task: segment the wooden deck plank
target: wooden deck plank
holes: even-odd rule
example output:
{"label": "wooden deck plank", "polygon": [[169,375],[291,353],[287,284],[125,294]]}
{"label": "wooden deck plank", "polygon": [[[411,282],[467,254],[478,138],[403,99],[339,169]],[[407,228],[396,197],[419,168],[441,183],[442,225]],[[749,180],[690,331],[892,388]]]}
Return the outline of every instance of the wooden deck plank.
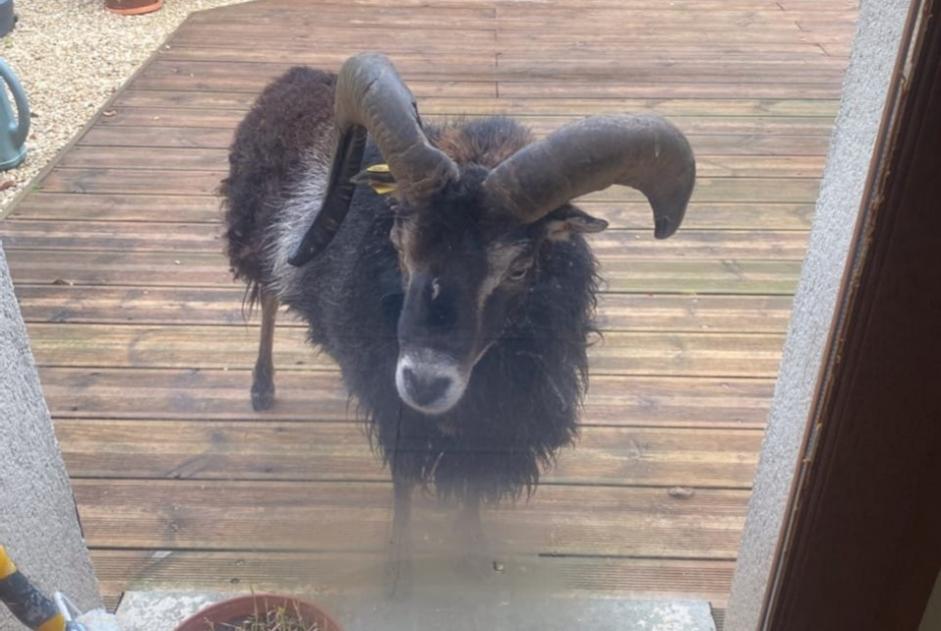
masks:
{"label": "wooden deck plank", "polygon": [[[231,129],[211,128],[126,126],[120,127],[103,125],[91,128],[81,139],[80,144],[125,147],[136,147],[147,146],[169,148],[229,148],[232,138]],[[728,155],[774,155],[821,156],[825,154],[828,138],[820,135],[789,135],[780,137],[744,134],[690,134],[689,139],[697,153],[705,155],[719,154]],[[616,94],[611,99],[619,99]]]}
{"label": "wooden deck plank", "polygon": [[[453,73],[468,72],[474,73],[487,69],[505,68],[504,61],[517,67],[540,68],[556,67],[571,68],[580,64],[590,64],[597,68],[634,64],[646,71],[652,66],[666,61],[694,66],[711,62],[714,70],[716,61],[736,64],[737,68],[753,72],[760,68],[768,69],[779,68],[787,70],[799,65],[830,70],[846,68],[846,60],[827,56],[821,48],[813,44],[785,45],[776,46],[773,55],[756,55],[753,45],[722,44],[705,50],[701,46],[684,42],[668,45],[646,42],[632,47],[633,55],[628,59],[613,59],[607,56],[607,50],[590,42],[563,41],[551,47],[543,45],[537,50],[524,47],[500,47],[498,64],[497,55],[469,55],[461,50],[429,51],[416,44],[410,48],[399,46],[389,54],[399,70],[406,74],[428,72],[431,67],[446,68]],[[186,42],[178,39],[156,51],[161,60],[196,62],[223,62],[308,65],[329,70],[338,68],[349,54],[341,50],[305,47],[288,41],[265,42],[248,50],[238,51],[231,48],[198,41]],[[619,43],[618,49],[627,49],[625,45]]]}
{"label": "wooden deck plank", "polygon": [[[120,326],[91,324],[66,327],[58,324],[33,323],[28,327],[33,343],[33,351],[38,365],[83,367],[97,366],[230,369],[253,366],[256,356],[257,332],[254,327],[161,326],[129,325]],[[776,374],[783,338],[781,334],[753,334],[653,332],[605,332],[603,343],[590,347],[589,364],[593,374],[771,377]],[[335,370],[335,363],[329,358],[306,345],[306,331],[298,328],[283,328],[274,338],[274,365],[282,371]]]}
{"label": "wooden deck plank", "polygon": [[[500,50],[510,50],[535,45],[557,48],[561,44],[582,38],[591,40],[598,47],[609,45],[615,48],[625,49],[651,44],[665,47],[674,44],[689,44],[689,35],[651,26],[644,30],[616,27],[582,26],[569,24],[553,33],[539,30],[502,29],[496,30],[481,26],[460,31],[469,37],[456,39],[452,36],[457,29],[439,29],[435,31],[421,31],[422,41],[432,46],[448,45],[450,52],[480,52],[490,46]],[[276,33],[276,27],[265,28],[260,34],[253,29],[206,28],[211,32],[204,33],[202,29],[181,30],[173,39],[171,43],[187,45],[205,42],[205,36],[211,36],[215,44],[221,46],[235,46],[242,38],[252,35],[274,40],[276,34],[283,40],[289,39],[293,45],[326,46],[342,52],[353,52],[362,48],[362,42],[371,38],[382,41],[385,49],[391,52],[420,49],[421,45],[416,42],[416,32],[410,28],[392,31],[373,25],[349,26],[338,23],[333,29],[347,29],[343,32],[292,29],[288,34],[282,30]],[[763,35],[752,30],[731,31],[717,23],[712,27],[697,32],[698,42],[707,50],[713,46],[719,48],[730,45],[749,46],[757,53],[773,54],[779,51],[803,51],[818,41],[841,41],[838,33],[804,33],[793,23]]]}
{"label": "wooden deck plank", "polygon": [[[245,79],[229,76],[208,77],[204,79],[198,79],[187,74],[170,73],[165,75],[154,75],[142,76],[135,81],[139,89],[158,90],[174,90],[185,89],[201,91],[238,91],[256,94],[276,75]],[[451,81],[444,77],[437,77],[432,79],[412,81],[409,86],[417,98],[430,96],[469,97],[477,98],[497,96],[496,82],[492,80],[466,81]],[[771,95],[787,91],[765,88],[754,90],[755,94],[762,96]],[[827,95],[819,88],[805,96]]]}
{"label": "wooden deck plank", "polygon": [[[65,446],[62,454],[72,477],[213,480],[332,481],[387,481],[390,475],[377,456],[369,451],[365,434],[357,423],[254,422],[141,420],[59,419],[55,425],[58,438]],[[588,426],[583,428],[575,448],[563,450],[556,464],[542,478],[542,484],[585,484],[616,486],[684,486],[694,479],[696,488],[750,488],[762,436],[761,430],[673,429],[643,429]],[[141,444],[140,435],[150,436],[149,444]]]}
{"label": "wooden deck plank", "polygon": [[[828,116],[811,117],[807,116],[792,117],[776,116],[694,116],[678,115],[670,118],[688,134],[737,134],[812,135],[829,136],[832,125],[832,118]],[[144,127],[187,126],[195,128],[218,128],[233,130],[245,114],[242,110],[230,109],[224,110],[192,108],[135,107],[115,107],[108,110],[108,116],[101,116],[99,124],[103,126],[139,126]],[[516,115],[517,120],[541,136],[563,125],[585,117],[584,113],[569,113],[564,111],[551,114]],[[422,115],[424,121],[441,124],[455,117],[448,114],[426,114]],[[619,106],[608,106],[616,112]]]}
{"label": "wooden deck plank", "polygon": [[[209,223],[81,222],[55,222],[14,219],[5,222],[0,231],[5,247],[12,249],[50,250],[80,250],[102,252],[112,250],[130,252],[164,252],[175,256],[209,251],[222,252],[221,227]],[[596,255],[607,265],[638,259],[662,257],[681,258],[714,258],[726,256],[739,260],[801,260],[806,247],[807,233],[803,231],[740,230],[736,231],[685,230],[668,241],[654,240],[651,227],[641,230],[610,230],[592,237],[590,242]]]}
{"label": "wooden deck plank", "polygon": [[[314,550],[324,552],[381,552],[385,549],[391,511],[391,483],[315,482],[113,480],[75,479],[73,484],[89,546],[128,548],[153,547],[157,548],[283,550]],[[746,490],[700,489],[674,497],[666,488],[567,486],[542,486],[531,500],[484,511],[484,518],[495,542],[516,554],[555,554],[734,559],[749,497]],[[431,499],[418,495],[413,534],[430,549],[441,549],[454,516]]]}
{"label": "wooden deck plank", "polygon": [[[591,77],[614,85],[627,80],[638,83],[685,84],[725,84],[728,80],[729,66],[734,66],[738,82],[745,84],[762,84],[783,89],[791,84],[826,86],[840,80],[844,64],[832,61],[812,64],[777,61],[770,64],[731,59],[717,55],[715,59],[690,58],[679,60],[674,57],[651,58],[643,55],[615,61],[611,59],[598,60],[596,56],[556,63],[512,51],[501,53],[496,64],[493,55],[478,57],[459,56],[431,64],[424,60],[405,59],[400,70],[407,81],[420,85],[434,81],[458,81],[471,83],[510,82],[537,83],[541,80],[585,81]],[[143,74],[147,80],[186,78],[217,87],[225,85],[241,91],[259,82],[263,85],[302,62],[295,60],[286,62],[175,59],[164,53]],[[340,54],[331,59],[312,62],[326,70],[336,70],[341,63]],[[813,76],[807,76],[808,67],[813,67]],[[170,51],[182,47],[171,46]]]}
{"label": "wooden deck plank", "polygon": [[[83,194],[116,193],[147,193],[154,190],[155,182],[173,178],[176,195],[214,195],[222,178],[218,171],[161,171],[157,169],[92,168],[88,169],[77,169],[60,167],[52,171],[45,179],[39,190],[49,193],[78,193]],[[819,187],[818,178],[769,177],[715,178],[702,176],[697,182],[694,198],[697,202],[727,202],[813,203]],[[587,195],[584,200],[611,202],[642,201],[641,193],[619,187]]]}
{"label": "wooden deck plank", "polygon": [[[123,287],[32,285],[23,283],[15,289],[26,322],[93,323],[245,325],[247,314],[241,303],[245,291],[239,287],[187,289],[176,287]],[[790,298],[783,296],[685,296],[603,293],[599,298],[598,321],[603,330],[733,332],[779,332],[785,328],[790,314]],[[278,327],[303,326],[300,322],[282,317]]]}
{"label": "wooden deck plank", "polygon": [[[607,340],[592,349],[593,372],[579,447],[565,452],[532,501],[488,513],[487,525],[511,556],[506,572],[545,572],[541,587],[562,594],[699,596],[724,604],[793,291],[802,259],[857,9],[855,0],[539,0],[523,3],[500,0],[327,0],[312,11],[309,0],[265,0],[192,15],[0,228],[54,420],[73,476],[84,526],[109,599],[126,586],[282,587],[286,575],[326,588],[376,575],[389,522],[389,487],[357,424],[334,365],[305,345],[303,325],[285,316],[277,333],[278,404],[263,415],[250,410],[247,394],[258,331],[241,317],[242,285],[232,282],[222,250],[216,185],[225,172],[232,130],[267,80],[298,63],[333,69],[367,42],[381,42],[412,86],[425,119],[498,114],[517,115],[540,136],[581,115],[647,111],[669,116],[691,136],[701,175],[683,232],[667,242],[653,243],[648,206],[642,197],[619,188],[582,200],[585,209],[608,219],[613,228],[593,241],[605,277],[599,315]],[[430,550],[444,550],[450,516],[425,504],[418,535],[429,534]],[[694,488],[692,498],[670,495],[673,486]],[[306,527],[319,530],[317,538],[298,539]]]}
{"label": "wooden deck plank", "polygon": [[[220,259],[219,251],[190,253],[145,252],[37,249],[17,250],[5,242],[10,267],[18,283],[51,284],[56,286],[93,285],[180,287],[233,287],[231,274]],[[800,261],[709,259],[668,260],[664,257],[616,262],[602,262],[605,289],[612,292],[787,295],[793,293],[800,270]]]}
{"label": "wooden deck plank", "polygon": [[[154,182],[172,178],[175,183],[175,195],[214,195],[223,176],[217,171],[173,171],[157,169],[94,168],[76,169],[59,167],[52,171],[38,190],[47,193],[114,194],[146,194],[154,190]],[[698,180],[694,196],[696,203],[710,202],[741,203],[813,203],[820,185],[816,178],[773,177],[712,178],[704,176]],[[585,201],[614,203],[625,202],[640,203],[643,198],[636,190],[614,188],[584,196]]]}
{"label": "wooden deck plank", "polygon": [[[172,178],[181,183],[177,196],[212,197],[221,179],[220,174],[214,171],[185,173],[182,178],[178,172],[134,169],[69,169],[59,168],[50,173],[48,181],[36,189],[44,193],[75,193],[84,195],[151,194],[154,190],[155,183],[163,178]],[[773,178],[746,177],[713,178],[705,177],[698,181],[692,203],[793,204],[812,204],[820,183],[814,178]],[[613,187],[576,199],[576,203],[619,205],[643,203],[643,196],[637,191],[622,187]],[[13,216],[13,220],[30,221],[26,217]],[[14,229],[4,227],[4,231],[12,234]],[[211,201],[219,209],[218,198]],[[209,204],[209,200],[203,200],[202,204]],[[5,226],[16,222],[5,222]]]}
{"label": "wooden deck plank", "polygon": [[[579,97],[546,99],[533,98],[513,99],[504,96],[478,99],[449,97],[432,97],[421,99],[421,111],[426,114],[453,115],[541,115],[578,114],[586,116],[594,114],[639,111],[656,111],[667,116],[760,116],[777,115],[793,117],[835,117],[838,104],[838,99],[745,99],[732,94],[720,99],[672,99],[662,98],[609,100]],[[132,85],[116,97],[114,107],[158,107],[247,111],[257,95],[253,93],[231,92],[202,92],[190,90],[144,90]]]}
{"label": "wooden deck plank", "polygon": [[[222,213],[218,199],[203,195],[175,195],[112,193],[55,193],[37,192],[24,199],[12,216],[15,220],[59,220],[72,222],[93,221],[128,221],[158,223],[219,223]],[[704,202],[693,200],[683,225],[692,229],[736,229],[809,230],[814,207],[813,202]],[[580,201],[579,205],[586,211],[603,217],[610,222],[612,229],[649,229],[651,218],[649,204],[643,201]],[[72,153],[81,154],[81,147],[77,147]],[[105,153],[114,150],[105,147]]]}
{"label": "wooden deck plank", "polygon": [[[41,378],[50,408],[57,419],[166,419],[187,421],[195,424],[211,421],[355,422],[355,408],[344,392],[337,372],[280,371],[275,379],[278,392],[274,408],[260,415],[252,411],[249,404],[250,366],[222,370],[189,368],[171,369],[150,368],[133,372],[116,366],[83,368],[40,366]],[[772,380],[751,377],[743,378],[616,376],[595,375],[591,379],[590,395],[585,402],[583,420],[585,426],[722,429],[761,429],[764,425],[772,389]]]}
{"label": "wooden deck plank", "polygon": [[[200,148],[178,149],[139,147],[114,147],[90,145],[80,145],[73,148],[59,163],[62,168],[73,169],[153,169],[159,171],[214,172],[220,180],[228,170],[228,150],[220,148]],[[824,161],[822,156],[767,156],[751,155],[739,156],[731,155],[701,156],[697,157],[697,173],[706,178],[728,177],[745,178],[818,178],[822,172]],[[85,219],[86,212],[71,214],[73,220]],[[689,221],[696,221],[698,213],[690,212]],[[28,214],[35,219],[38,214],[34,211]],[[22,215],[24,209],[22,204],[18,209]],[[759,220],[760,216],[755,216],[751,221]],[[754,225],[753,221],[743,225]]]}
{"label": "wooden deck plank", "polygon": [[[790,11],[826,12],[843,10],[850,11],[858,8],[858,0],[828,0],[826,4],[813,0],[673,0],[667,6],[658,0],[530,0],[535,7],[564,6],[588,8],[620,8],[631,14],[636,11],[659,10],[668,7],[678,12],[697,11],[705,13],[730,9],[751,11],[760,9]],[[519,0],[487,0],[483,2],[472,0],[399,0],[398,5],[412,7],[481,6],[479,5],[499,7]],[[331,0],[328,5],[342,4],[346,6],[388,6],[384,0],[351,0],[347,3]],[[278,0],[278,6],[291,8],[309,6],[309,0]]]}
{"label": "wooden deck plank", "polygon": [[[666,88],[658,82],[625,84],[590,81],[567,81],[562,84],[549,81],[501,81],[498,94],[512,98],[534,97],[549,98],[569,98],[576,95],[584,97],[619,99],[624,98],[651,98],[655,96],[671,98],[725,98],[731,92],[748,99],[786,98],[791,99],[830,99],[839,97],[839,88],[829,84],[819,83],[752,84],[735,79],[722,83],[689,84],[678,82]],[[218,84],[225,85],[224,80],[213,82],[201,82],[209,89],[214,89]]]}

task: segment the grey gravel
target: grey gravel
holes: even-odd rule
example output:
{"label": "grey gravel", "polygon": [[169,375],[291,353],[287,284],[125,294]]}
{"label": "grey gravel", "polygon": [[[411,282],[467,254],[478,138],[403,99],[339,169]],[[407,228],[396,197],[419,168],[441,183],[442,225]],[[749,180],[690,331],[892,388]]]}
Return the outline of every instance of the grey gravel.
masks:
{"label": "grey gravel", "polygon": [[26,161],[15,169],[0,172],[0,194],[0,218],[7,212],[11,201],[70,140],[190,13],[204,9],[239,3],[247,0],[165,0],[163,8],[154,13],[141,16],[120,16],[107,11],[102,0],[16,0],[16,11],[20,19],[13,32],[0,39],[0,56],[7,61],[19,78],[27,94],[32,112],[31,129],[27,142],[28,154]]}

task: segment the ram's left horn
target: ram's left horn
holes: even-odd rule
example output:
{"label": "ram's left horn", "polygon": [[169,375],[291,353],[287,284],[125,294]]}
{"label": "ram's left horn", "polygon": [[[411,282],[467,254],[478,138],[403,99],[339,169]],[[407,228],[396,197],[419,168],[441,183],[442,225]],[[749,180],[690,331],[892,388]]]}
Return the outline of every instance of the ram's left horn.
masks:
{"label": "ram's left horn", "polygon": [[360,169],[368,132],[378,147],[396,182],[396,195],[408,204],[420,207],[436,192],[459,175],[457,166],[447,155],[429,143],[422,129],[413,95],[398,74],[390,60],[381,54],[365,53],[352,57],[344,63],[338,75],[335,96],[335,118],[338,135],[338,145],[323,202],[316,217],[289,261],[293,266],[303,265],[325,249],[339,229],[349,210],[355,185],[352,179]]}

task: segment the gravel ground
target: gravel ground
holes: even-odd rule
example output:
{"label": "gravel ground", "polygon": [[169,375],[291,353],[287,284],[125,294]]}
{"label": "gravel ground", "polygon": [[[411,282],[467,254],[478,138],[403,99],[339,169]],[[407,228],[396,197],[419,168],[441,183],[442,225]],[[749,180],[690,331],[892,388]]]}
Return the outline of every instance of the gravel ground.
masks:
{"label": "gravel ground", "polygon": [[0,218],[4,214],[11,201],[82,127],[135,70],[177,27],[190,12],[242,2],[247,0],[165,0],[163,9],[148,15],[127,17],[115,15],[105,9],[103,0],[16,0],[16,12],[20,19],[15,29],[0,40],[0,55],[13,69],[27,93],[32,113],[27,160],[15,169],[0,172]]}

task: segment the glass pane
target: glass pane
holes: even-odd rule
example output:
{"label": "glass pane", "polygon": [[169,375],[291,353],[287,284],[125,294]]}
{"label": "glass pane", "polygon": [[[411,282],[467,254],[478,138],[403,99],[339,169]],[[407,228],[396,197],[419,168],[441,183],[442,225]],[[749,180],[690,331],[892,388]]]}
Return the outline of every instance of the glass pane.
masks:
{"label": "glass pane", "polygon": [[[18,203],[0,230],[92,554],[109,605],[125,590],[200,590],[213,593],[288,592],[321,604],[346,628],[391,628],[606,629],[676,619],[709,629],[710,603],[720,627],[756,461],[855,23],[856,2],[795,0],[486,2],[322,3],[276,0],[241,3],[210,0],[169,5],[151,17],[122,18],[122,43],[146,58],[158,18],[171,38],[106,105],[98,92],[71,131],[100,106],[100,116]],[[36,104],[31,168],[38,168],[69,135],[55,120],[57,89],[90,90],[75,65],[34,71],[27,60],[52,51],[51,33],[75,37],[34,3],[24,3],[9,58]],[[92,4],[76,9],[101,47],[116,27]],[[336,82],[341,63],[363,50],[382,50],[391,64],[369,57]],[[683,220],[689,173],[686,138],[696,157],[696,186]],[[107,60],[101,65],[127,77],[134,64]],[[230,5],[181,19],[191,8]]]}

